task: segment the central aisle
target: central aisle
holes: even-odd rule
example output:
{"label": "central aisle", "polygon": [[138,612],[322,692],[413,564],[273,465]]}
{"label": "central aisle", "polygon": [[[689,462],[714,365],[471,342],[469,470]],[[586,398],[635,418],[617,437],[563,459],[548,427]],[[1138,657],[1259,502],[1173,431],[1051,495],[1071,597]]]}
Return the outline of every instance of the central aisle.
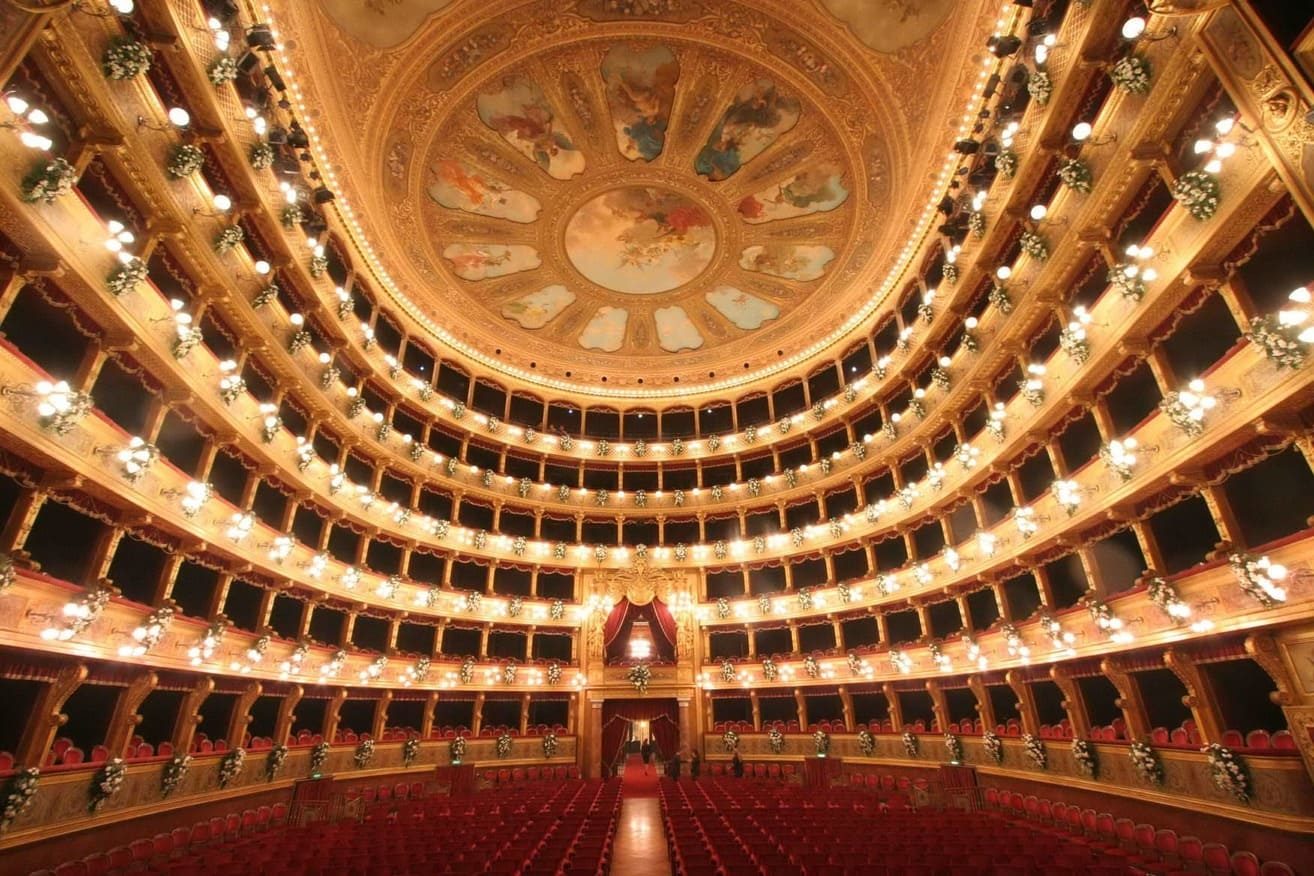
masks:
{"label": "central aisle", "polygon": [[627,758],[622,780],[622,806],[615,840],[612,871],[613,876],[669,876],[671,869],[664,830],[657,798],[658,766],[654,763],[648,765],[646,775],[641,758],[636,754]]}

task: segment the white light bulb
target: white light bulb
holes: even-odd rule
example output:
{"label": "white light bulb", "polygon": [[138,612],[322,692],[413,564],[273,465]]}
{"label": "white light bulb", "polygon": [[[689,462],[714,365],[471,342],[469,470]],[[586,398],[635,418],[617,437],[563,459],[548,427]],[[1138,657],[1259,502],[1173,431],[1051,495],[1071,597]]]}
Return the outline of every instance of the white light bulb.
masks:
{"label": "white light bulb", "polygon": [[177,127],[182,128],[188,126],[190,122],[190,115],[188,111],[181,107],[173,107],[168,110],[167,115],[170,123]]}
{"label": "white light bulb", "polygon": [[1146,27],[1146,22],[1143,17],[1135,16],[1125,21],[1121,29],[1122,36],[1126,39],[1133,40],[1142,35]]}

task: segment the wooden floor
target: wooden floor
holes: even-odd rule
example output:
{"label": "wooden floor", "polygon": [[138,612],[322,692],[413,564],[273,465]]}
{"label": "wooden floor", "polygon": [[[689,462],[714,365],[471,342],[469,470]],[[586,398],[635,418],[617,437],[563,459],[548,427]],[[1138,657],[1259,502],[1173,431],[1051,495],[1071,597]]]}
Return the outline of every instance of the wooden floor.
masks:
{"label": "wooden floor", "polygon": [[624,798],[618,826],[614,848],[612,876],[669,876],[671,869],[658,800],[654,797]]}

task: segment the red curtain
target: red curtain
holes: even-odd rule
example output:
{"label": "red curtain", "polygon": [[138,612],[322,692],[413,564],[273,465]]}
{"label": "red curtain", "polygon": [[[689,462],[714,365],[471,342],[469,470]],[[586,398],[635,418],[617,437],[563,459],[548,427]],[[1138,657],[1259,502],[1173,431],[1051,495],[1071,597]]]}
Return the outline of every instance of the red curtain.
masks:
{"label": "red curtain", "polygon": [[676,622],[672,614],[662,601],[658,599],[654,599],[651,604],[655,616],[662,635],[671,643],[673,652],[678,638],[678,634]]}
{"label": "red curtain", "polygon": [[675,753],[679,742],[678,707],[675,698],[658,699],[608,700],[603,702],[602,755],[604,768],[608,768],[620,757],[623,745],[630,735],[630,726],[633,721],[648,720],[653,739],[663,758],[669,758]]}
{"label": "red curtain", "polygon": [[669,610],[657,599],[645,605],[635,605],[626,598],[622,598],[611,611],[604,625],[604,643],[607,663],[625,663],[629,659],[626,648],[630,631],[636,621],[646,620],[653,634],[654,658],[664,663],[674,661],[676,654],[676,624]]}
{"label": "red curtain", "polygon": [[628,598],[622,597],[609,614],[604,626],[604,645],[610,647],[624,625],[630,606]]}

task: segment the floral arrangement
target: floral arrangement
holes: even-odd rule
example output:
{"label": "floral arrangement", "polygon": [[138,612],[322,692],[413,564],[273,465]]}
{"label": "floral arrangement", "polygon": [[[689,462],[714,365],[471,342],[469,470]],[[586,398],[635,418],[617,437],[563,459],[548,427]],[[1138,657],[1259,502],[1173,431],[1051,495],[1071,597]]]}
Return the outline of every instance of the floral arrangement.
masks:
{"label": "floral arrangement", "polygon": [[723,681],[728,682],[732,682],[738,677],[737,668],[728,658],[721,663],[721,676]]}
{"label": "floral arrangement", "polygon": [[0,592],[13,585],[16,580],[16,570],[12,559],[8,554],[0,553]]}
{"label": "floral arrangement", "polygon": [[224,788],[241,773],[246,756],[245,749],[238,747],[229,751],[220,761],[218,779],[219,787]]}
{"label": "floral arrangement", "polygon": [[215,238],[214,247],[217,253],[222,255],[230,251],[243,242],[244,238],[244,231],[239,225],[231,225],[224,228]]}
{"label": "floral arrangement", "polygon": [[723,619],[729,617],[731,610],[729,602],[725,597],[719,597],[716,602],[716,610],[718,618]]}
{"label": "floral arrangement", "polygon": [[262,141],[253,145],[248,156],[251,166],[256,170],[262,170],[271,167],[274,159],[274,151],[271,145]]}
{"label": "floral arrangement", "polygon": [[914,758],[918,756],[920,749],[920,740],[915,734],[905,731],[902,735],[902,742],[906,755]]}
{"label": "floral arrangement", "polygon": [[560,620],[564,617],[565,611],[565,605],[563,600],[559,599],[554,599],[549,607],[549,616],[554,620]]}
{"label": "floral arrangement", "polygon": [[312,775],[317,775],[321,772],[326,763],[330,747],[327,742],[321,741],[312,748],[310,760],[310,771]]}
{"label": "floral arrangement", "polygon": [[1003,150],[995,157],[995,169],[1006,179],[1012,179],[1017,172],[1019,160],[1017,154],[1011,150]]}
{"label": "floral arrangement", "polygon": [[773,726],[768,733],[768,743],[772,753],[779,754],[783,751],[785,739],[783,734],[778,728]]}
{"label": "floral arrangement", "polygon": [[1250,329],[1245,335],[1248,340],[1261,348],[1267,358],[1271,360],[1279,368],[1299,369],[1306,361],[1306,346],[1298,339],[1302,329],[1299,325],[1283,323],[1276,315],[1267,315],[1251,319]]}
{"label": "floral arrangement", "polygon": [[763,660],[762,669],[764,680],[770,682],[778,681],[779,675],[779,668],[773,659],[769,657]]}
{"label": "floral arrangement", "polygon": [[513,739],[508,733],[504,731],[495,739],[495,750],[496,756],[500,759],[504,759],[510,756],[513,744]]}
{"label": "floral arrangement", "polygon": [[1027,231],[1021,235],[1019,242],[1022,252],[1038,261],[1045,261],[1049,256],[1048,244],[1044,237],[1037,232]]}
{"label": "floral arrangement", "polygon": [[1001,738],[993,731],[987,730],[983,733],[982,740],[983,746],[987,755],[993,763],[997,764],[1002,763],[1003,757],[1003,747]]}
{"label": "floral arrangement", "polygon": [[1047,764],[1047,754],[1043,742],[1034,735],[1027,733],[1022,738],[1025,754],[1032,762],[1035,767],[1042,770],[1046,768]]}
{"label": "floral arrangement", "polygon": [[118,266],[107,278],[107,287],[109,292],[116,297],[134,289],[147,279],[148,269],[146,263],[140,258],[132,257]]}
{"label": "floral arrangement", "polygon": [[1078,158],[1069,158],[1059,167],[1058,174],[1061,182],[1070,189],[1086,195],[1092,190],[1093,176],[1090,166],[1084,161]]}
{"label": "floral arrangement", "polygon": [[640,663],[630,668],[627,674],[627,679],[638,693],[643,694],[647,692],[648,686],[651,679],[651,671],[647,664]]}
{"label": "floral arrangement", "polygon": [[464,757],[466,750],[466,739],[460,735],[451,740],[449,744],[449,754],[452,765],[459,765]]}
{"label": "floral arrangement", "polygon": [[287,746],[283,744],[276,744],[270,749],[266,758],[265,769],[265,773],[267,781],[273,781],[277,776],[283,767],[290,751]]}
{"label": "floral arrangement", "polygon": [[739,742],[739,735],[733,729],[728,729],[723,733],[722,740],[722,744],[724,749],[727,753],[731,753],[737,749]]}
{"label": "floral arrangement", "polygon": [[1240,758],[1228,748],[1217,743],[1211,743],[1200,750],[1206,755],[1211,771],[1212,779],[1216,788],[1230,794],[1241,803],[1247,803],[1251,800],[1252,785],[1251,780]]}
{"label": "floral arrangement", "polygon": [[311,277],[317,279],[323,276],[327,272],[328,264],[327,256],[316,254],[310,257],[308,268]]}
{"label": "floral arrangement", "polygon": [[93,777],[89,799],[89,811],[94,812],[98,811],[113,797],[121,790],[126,774],[127,768],[122,758],[114,758],[107,761],[96,773]]}
{"label": "floral arrangement", "polygon": [[161,785],[161,792],[163,797],[167,797],[177,789],[182,782],[190,768],[192,756],[184,754],[178,754],[171,758],[164,768]]}
{"label": "floral arrangement", "polygon": [[1013,303],[1006,287],[998,283],[994,283],[988,294],[988,299],[989,303],[997,308],[1001,314],[1006,316],[1012,313],[1013,309]]}
{"label": "floral arrangement", "polygon": [[944,733],[944,743],[949,759],[951,763],[959,763],[963,760],[964,752],[962,743],[958,736],[951,732]]}
{"label": "floral arrangement", "polygon": [[813,606],[813,590],[809,587],[803,587],[798,591],[797,596],[798,605],[801,610],[810,610]]}
{"label": "floral arrangement", "polygon": [[819,666],[814,656],[809,654],[804,659],[804,669],[808,677],[814,679],[818,677],[820,671]]}
{"label": "floral arrangement", "polygon": [[22,198],[25,202],[50,204],[60,196],[69,193],[77,182],[77,172],[69,162],[62,158],[56,158],[46,162],[38,163],[23,179],[21,183]]}
{"label": "floral arrangement", "polygon": [[1116,265],[1108,272],[1107,279],[1125,299],[1135,302],[1141,301],[1146,293],[1146,286],[1139,270],[1128,270],[1128,265]]}
{"label": "floral arrangement", "polygon": [[550,732],[542,737],[542,747],[545,759],[549,759],[556,755],[558,747],[558,738],[555,733]]}
{"label": "floral arrangement", "polygon": [[518,670],[517,664],[509,661],[502,668],[501,674],[503,683],[508,685],[512,685],[516,683]]}
{"label": "floral arrangement", "polygon": [[1114,64],[1109,73],[1111,79],[1118,88],[1128,93],[1135,94],[1144,94],[1149,91],[1152,72],[1150,62],[1143,55],[1131,54],[1122,58]]}
{"label": "floral arrangement", "polygon": [[1146,783],[1154,785],[1162,784],[1164,777],[1162,764],[1157,754],[1149,744],[1141,741],[1133,741],[1129,748],[1129,756],[1133,766],[1139,778]]}
{"label": "floral arrangement", "polygon": [[301,225],[304,218],[304,212],[299,204],[286,204],[280,212],[280,221],[284,228],[291,230]]}
{"label": "floral arrangement", "polygon": [[403,765],[409,767],[418,755],[420,748],[420,740],[418,736],[410,736],[404,741],[402,750],[403,758]]}
{"label": "floral arrangement", "polygon": [[1091,352],[1089,341],[1083,328],[1079,326],[1064,329],[1060,332],[1059,341],[1060,348],[1077,364],[1081,365],[1089,361]]}
{"label": "floral arrangement", "polygon": [[353,759],[358,769],[366,767],[374,755],[375,743],[372,738],[367,737],[360,740],[355,750]]}
{"label": "floral arrangement", "polygon": [[3,812],[0,812],[0,833],[4,832],[12,822],[24,813],[30,806],[37,792],[40,774],[39,768],[30,767],[18,771],[9,782],[4,799]]}
{"label": "floral arrangement", "polygon": [[865,756],[872,756],[875,748],[875,738],[866,727],[859,729],[858,734],[857,733],[859,750]]}
{"label": "floral arrangement", "polygon": [[812,736],[816,752],[819,757],[826,755],[829,750],[830,744],[830,736],[824,731],[819,729],[814,732]]}
{"label": "floral arrangement", "polygon": [[951,262],[946,262],[942,267],[942,281],[948,285],[953,285],[958,281],[959,273],[957,266]]}
{"label": "floral arrangement", "polygon": [[1074,739],[1071,746],[1072,755],[1080,774],[1090,778],[1095,778],[1097,771],[1097,763],[1094,751],[1089,742],[1083,739]]}
{"label": "floral arrangement", "polygon": [[1033,100],[1040,106],[1045,106],[1051,98],[1053,89],[1053,83],[1048,73],[1042,70],[1038,70],[1032,73],[1028,81],[1028,92]]}
{"label": "floral arrangement", "polygon": [[199,171],[205,162],[205,154],[201,148],[192,144],[179,144],[172,149],[165,167],[167,174],[173,179],[182,179]]}
{"label": "floral arrangement", "polygon": [[1243,592],[1258,602],[1265,608],[1271,608],[1285,601],[1285,593],[1281,591],[1275,582],[1281,579],[1285,574],[1285,568],[1280,575],[1276,570],[1281,567],[1270,562],[1267,556],[1257,558],[1243,553],[1235,552],[1229,555],[1228,562]]}
{"label": "floral arrangement", "polygon": [[[986,229],[986,220],[983,212],[978,210],[970,213],[968,217],[968,229],[975,239],[980,239],[984,237]],[[995,163],[998,165],[998,158]]]}
{"label": "floral arrangement", "polygon": [[102,58],[102,68],[105,76],[110,80],[123,81],[131,79],[146,72],[151,66],[153,56],[151,50],[143,44],[126,37],[120,37],[111,41]]}
{"label": "floral arrangement", "polygon": [[1216,176],[1201,170],[1192,170],[1181,175],[1174,183],[1172,189],[1172,197],[1182,204],[1188,213],[1198,221],[1207,221],[1215,215],[1219,206],[1221,197],[1221,188]]}
{"label": "floral arrangement", "polygon": [[856,652],[850,651],[846,656],[847,665],[852,674],[859,675],[863,673],[863,664],[861,659]]}
{"label": "floral arrangement", "polygon": [[237,77],[239,69],[235,60],[227,55],[221,55],[208,65],[207,72],[209,80],[215,87],[219,87],[228,82],[234,81]]}

